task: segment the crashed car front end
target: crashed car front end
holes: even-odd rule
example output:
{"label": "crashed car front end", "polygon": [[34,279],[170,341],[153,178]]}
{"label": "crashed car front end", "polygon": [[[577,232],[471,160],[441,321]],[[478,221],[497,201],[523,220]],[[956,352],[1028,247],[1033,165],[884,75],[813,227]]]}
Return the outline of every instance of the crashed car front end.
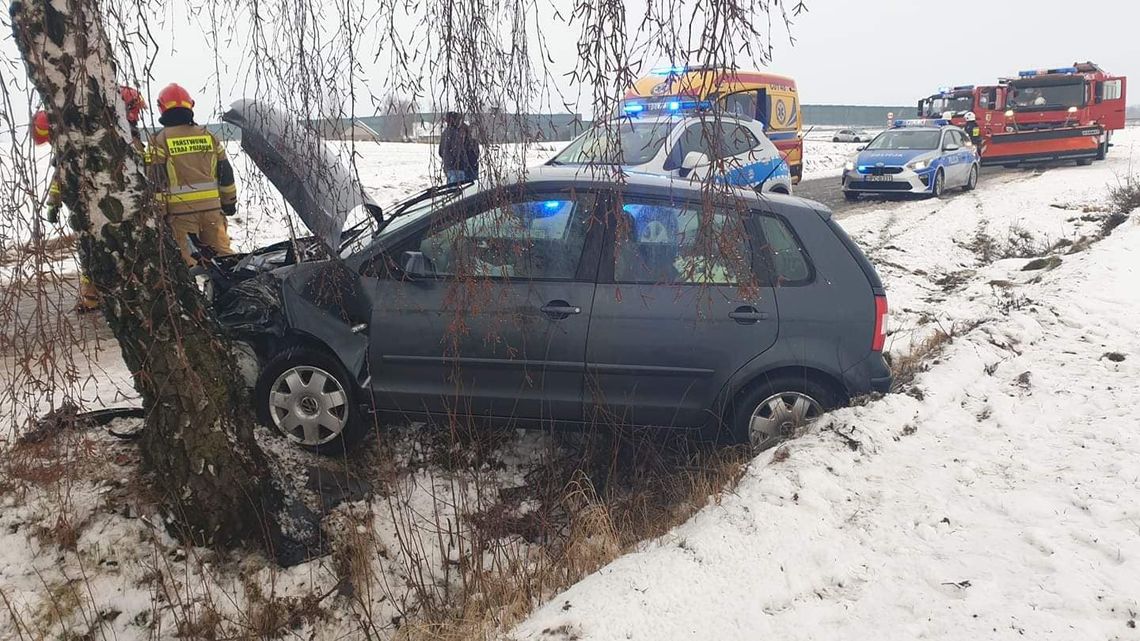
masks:
{"label": "crashed car front end", "polygon": [[362,376],[367,353],[367,326],[370,316],[370,304],[360,290],[358,276],[339,260],[342,249],[359,235],[367,239],[368,224],[343,230],[351,211],[364,207],[372,220],[382,221],[380,209],[368,196],[349,168],[326,146],[318,133],[266,103],[241,99],[222,118],[242,131],[242,148],[285,199],[313,236],[282,241],[246,254],[216,257],[198,272],[208,280],[216,318],[235,343],[239,364],[251,388],[264,364],[293,345],[318,344],[328,349],[356,376]]}

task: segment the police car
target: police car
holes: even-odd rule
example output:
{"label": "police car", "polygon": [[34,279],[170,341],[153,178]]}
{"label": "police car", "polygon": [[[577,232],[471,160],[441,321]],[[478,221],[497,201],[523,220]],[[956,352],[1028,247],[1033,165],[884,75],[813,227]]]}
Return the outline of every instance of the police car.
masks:
{"label": "police car", "polygon": [[617,165],[633,171],[700,180],[708,178],[733,185],[752,187],[758,191],[791,194],[792,186],[790,171],[781,154],[765,135],[762,124],[757,120],[730,114],[714,112],[709,101],[685,101],[670,99],[658,103],[646,101],[628,101],[623,106],[623,115],[600,123],[574,140],[547,164],[554,165]]}
{"label": "police car", "polygon": [[861,194],[907,193],[940,196],[948,189],[960,187],[968,191],[975,188],[978,180],[980,156],[965,132],[943,119],[896,120],[893,127],[878,135],[852,160],[847,163],[842,179],[843,193],[848,200],[854,200]]}

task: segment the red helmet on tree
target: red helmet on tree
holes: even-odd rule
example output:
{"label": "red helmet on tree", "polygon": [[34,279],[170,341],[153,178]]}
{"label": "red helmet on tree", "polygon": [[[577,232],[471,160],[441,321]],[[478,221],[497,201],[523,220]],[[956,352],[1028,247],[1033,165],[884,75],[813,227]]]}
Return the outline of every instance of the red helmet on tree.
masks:
{"label": "red helmet on tree", "polygon": [[120,95],[126,107],[128,121],[136,124],[139,120],[141,111],[146,109],[145,101],[138,90],[129,86],[121,86],[120,91]]}
{"label": "red helmet on tree", "polygon": [[33,132],[33,139],[36,145],[50,142],[50,127],[47,113],[43,110],[39,110],[34,114],[32,126]]}
{"label": "red helmet on tree", "polygon": [[175,83],[168,84],[158,95],[157,103],[160,113],[164,113],[168,110],[174,108],[183,108],[192,109],[194,106],[194,101],[188,91],[181,86]]}

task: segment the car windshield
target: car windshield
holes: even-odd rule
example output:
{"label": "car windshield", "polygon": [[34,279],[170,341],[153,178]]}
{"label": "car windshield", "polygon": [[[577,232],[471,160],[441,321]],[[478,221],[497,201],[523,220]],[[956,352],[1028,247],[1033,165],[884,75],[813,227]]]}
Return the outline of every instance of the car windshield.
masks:
{"label": "car windshield", "polygon": [[971,95],[963,95],[955,97],[939,97],[931,98],[926,104],[925,113],[921,115],[928,117],[938,117],[947,112],[952,112],[957,113],[969,111],[973,108],[973,100]]}
{"label": "car windshield", "polygon": [[1085,87],[1082,80],[1062,84],[1031,82],[1013,83],[1009,91],[1008,106],[1015,110],[1064,109],[1085,106]]}
{"label": "car windshield", "polygon": [[639,165],[647,163],[654,158],[662,147],[672,127],[672,123],[664,122],[639,122],[629,118],[610,121],[587,132],[575,140],[552,160],[552,164],[569,164],[576,165],[593,164],[616,165]]}
{"label": "car windshield", "polygon": [[877,137],[868,145],[866,149],[909,150],[929,150],[938,148],[941,132],[937,130],[892,130],[884,132]]}
{"label": "car windshield", "polygon": [[[395,218],[386,218],[387,222],[375,237],[370,233],[357,235],[341,246],[340,257],[345,258],[364,248],[377,238],[384,237],[432,213],[442,207],[462,197],[473,194],[479,189],[476,182],[459,189],[451,189],[425,197],[426,192],[420,192],[411,196],[388,207],[385,211],[397,212]],[[375,223],[361,222],[371,231],[375,227]],[[406,204],[419,198],[424,198],[405,207]]]}

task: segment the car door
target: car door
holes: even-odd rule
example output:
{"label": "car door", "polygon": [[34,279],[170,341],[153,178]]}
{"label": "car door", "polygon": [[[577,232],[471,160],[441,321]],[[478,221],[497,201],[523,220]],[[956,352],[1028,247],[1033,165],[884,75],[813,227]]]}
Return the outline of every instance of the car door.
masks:
{"label": "car door", "polygon": [[959,147],[959,142],[951,129],[943,130],[940,154],[945,173],[945,186],[950,187],[958,185],[963,181],[962,174],[961,149],[949,150],[948,147]]}
{"label": "car door", "polygon": [[752,214],[731,204],[709,205],[697,193],[687,198],[629,194],[607,200],[608,229],[604,243],[587,349],[586,420],[660,426],[693,427],[706,423],[719,392],[742,365],[771,346],[777,337],[778,313],[771,285],[762,281],[745,221]]}
{"label": "car door", "polygon": [[380,408],[413,413],[429,412],[533,420],[577,421],[581,419],[585,345],[594,292],[601,228],[595,222],[593,194],[566,191],[486,194],[470,205],[455,206],[373,260],[370,284],[375,288],[370,351],[371,383]]}

